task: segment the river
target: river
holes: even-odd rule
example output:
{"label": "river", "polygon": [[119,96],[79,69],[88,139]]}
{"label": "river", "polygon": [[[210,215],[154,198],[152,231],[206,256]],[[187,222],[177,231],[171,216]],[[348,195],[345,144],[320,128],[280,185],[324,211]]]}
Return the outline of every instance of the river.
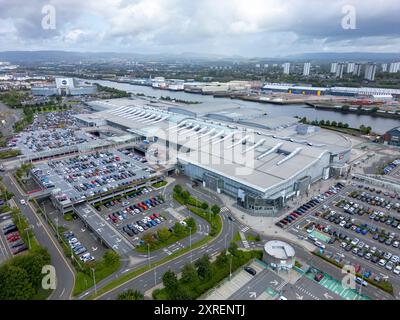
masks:
{"label": "river", "polygon": [[[164,96],[168,96],[177,99],[203,102],[199,105],[225,105],[233,107],[235,106],[248,107],[257,107],[266,111],[266,113],[272,117],[277,116],[293,116],[305,117],[311,120],[327,120],[345,123],[348,123],[350,127],[357,128],[361,125],[370,126],[374,132],[381,134],[395,127],[400,125],[400,121],[395,119],[368,116],[368,115],[347,114],[326,110],[316,110],[305,105],[279,105],[246,101],[236,99],[224,98],[215,98],[209,95],[193,94],[180,91],[177,92],[151,88],[153,87],[134,85],[103,80],[88,81],[90,82],[97,83],[104,86],[107,86],[133,93],[142,93],[149,96],[159,97]],[[194,109],[197,105],[193,105]]]}

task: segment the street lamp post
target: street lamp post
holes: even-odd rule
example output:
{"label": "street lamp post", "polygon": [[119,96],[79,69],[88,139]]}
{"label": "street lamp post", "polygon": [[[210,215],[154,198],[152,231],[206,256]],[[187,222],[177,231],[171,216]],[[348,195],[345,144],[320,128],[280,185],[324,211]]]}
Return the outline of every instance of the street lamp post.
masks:
{"label": "street lamp post", "polygon": [[93,268],[91,268],[93,275],[94,287],[95,291],[95,295],[97,295],[97,288],[95,274],[95,269]]}
{"label": "street lamp post", "polygon": [[150,262],[150,244],[147,244],[148,250],[148,261],[149,269],[151,265]]}
{"label": "street lamp post", "polygon": [[28,243],[29,249],[31,249],[31,245],[29,232],[30,228],[29,227],[25,229],[26,233],[27,233]]}
{"label": "street lamp post", "polygon": [[192,264],[192,249],[191,251],[192,247],[191,234],[191,232],[192,228],[190,227],[189,226],[190,236],[189,234],[190,249],[190,260]]}

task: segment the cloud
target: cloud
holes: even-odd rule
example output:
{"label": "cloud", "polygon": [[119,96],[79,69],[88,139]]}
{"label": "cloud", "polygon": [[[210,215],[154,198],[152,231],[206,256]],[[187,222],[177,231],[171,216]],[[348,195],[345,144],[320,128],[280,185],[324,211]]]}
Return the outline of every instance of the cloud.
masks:
{"label": "cloud", "polygon": [[[195,51],[217,53],[265,56],[324,50],[331,48],[344,52],[351,47],[358,51],[367,50],[377,50],[400,51],[400,20],[398,16],[400,5],[399,0],[386,0],[378,5],[374,0],[207,0],[197,1],[175,0],[35,0],[0,0],[0,48],[24,49],[28,47],[45,49],[64,48],[71,50],[116,51],[126,51],[172,53]],[[41,26],[42,6],[52,4],[56,10],[56,30],[44,30]],[[349,5],[355,8],[357,29],[353,30],[342,29],[343,7]]]}

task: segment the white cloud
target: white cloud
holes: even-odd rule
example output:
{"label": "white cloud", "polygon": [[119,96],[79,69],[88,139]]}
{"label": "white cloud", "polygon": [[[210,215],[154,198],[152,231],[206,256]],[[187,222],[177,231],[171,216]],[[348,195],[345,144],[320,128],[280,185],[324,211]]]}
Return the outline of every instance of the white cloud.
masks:
{"label": "white cloud", "polygon": [[[28,45],[45,49],[49,46],[68,48],[72,50],[135,50],[143,52],[165,52],[206,51],[231,54],[264,55],[290,54],[295,51],[317,51],[332,47],[336,50],[347,50],[350,43],[357,44],[359,50],[400,50],[399,44],[400,32],[400,22],[397,14],[400,10],[399,0],[386,0],[377,5],[375,0],[205,0],[198,1],[176,0],[33,0],[27,2],[23,0],[0,0],[0,34],[5,35],[0,38],[0,47],[10,46],[12,36],[14,49],[23,49]],[[57,30],[48,33],[40,27],[41,13],[42,6],[49,3],[55,6],[57,15]],[[342,9],[343,5],[354,5],[357,13],[357,31],[346,31],[341,28]],[[386,40],[390,39],[390,44],[386,45],[381,42]]]}

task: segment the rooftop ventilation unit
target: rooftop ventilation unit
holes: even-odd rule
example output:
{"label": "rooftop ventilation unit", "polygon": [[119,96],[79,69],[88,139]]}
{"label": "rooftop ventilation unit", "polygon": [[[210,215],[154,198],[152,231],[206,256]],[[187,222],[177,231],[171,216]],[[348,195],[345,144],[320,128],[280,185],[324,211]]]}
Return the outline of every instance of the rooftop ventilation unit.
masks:
{"label": "rooftop ventilation unit", "polygon": [[234,133],[231,133],[227,135],[219,140],[218,140],[212,143],[215,144],[216,144],[224,141],[230,138],[230,137],[234,137]]}
{"label": "rooftop ventilation unit", "polygon": [[264,153],[257,157],[257,160],[259,160],[270,154],[271,154],[277,151],[282,147],[283,143],[279,143]]}
{"label": "rooftop ventilation unit", "polygon": [[245,136],[245,137],[241,139],[237,142],[228,147],[228,149],[234,148],[236,146],[242,143],[243,142],[244,142],[251,136],[246,135],[248,136]]}
{"label": "rooftop ventilation unit", "polygon": [[205,141],[207,142],[211,141],[215,138],[222,135],[224,132],[224,130],[221,130],[221,131],[214,135]]}
{"label": "rooftop ventilation unit", "polygon": [[300,148],[297,148],[283,159],[277,162],[276,165],[278,166],[292,158],[299,153],[302,149],[302,148],[298,147]]}
{"label": "rooftop ventilation unit", "polygon": [[241,153],[247,153],[247,152],[252,150],[261,145],[266,141],[265,139],[261,139],[261,140],[257,142],[257,143],[252,146],[251,146]]}

